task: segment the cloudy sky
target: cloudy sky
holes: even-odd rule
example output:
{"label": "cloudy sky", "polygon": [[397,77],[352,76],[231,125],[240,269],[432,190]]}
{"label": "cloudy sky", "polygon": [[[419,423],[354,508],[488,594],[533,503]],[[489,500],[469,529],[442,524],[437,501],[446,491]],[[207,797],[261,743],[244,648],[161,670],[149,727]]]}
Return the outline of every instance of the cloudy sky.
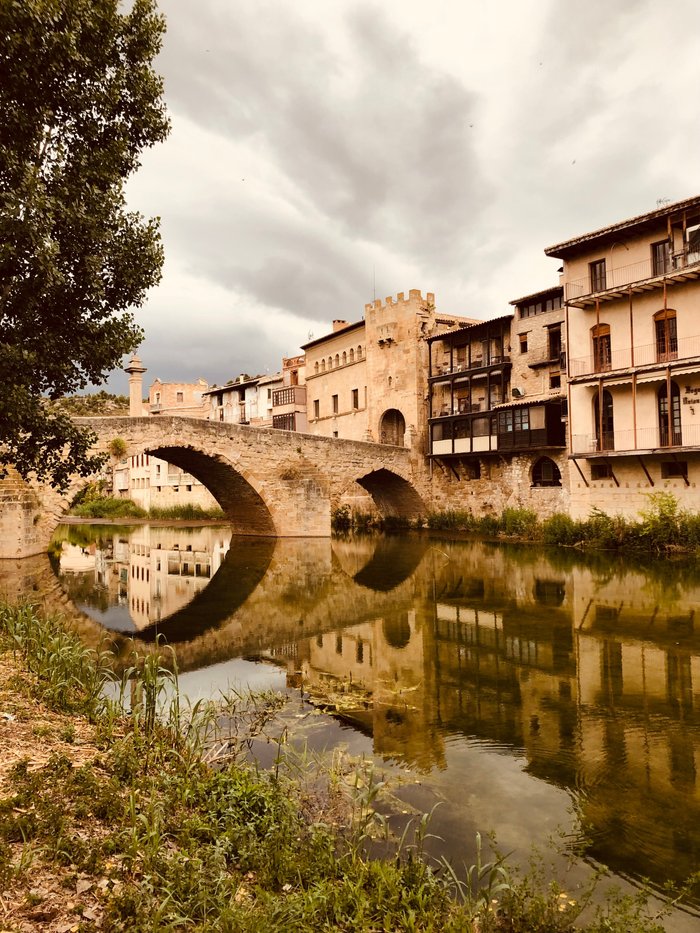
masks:
{"label": "cloudy sky", "polygon": [[[333,318],[360,320],[366,302],[412,288],[435,292],[439,310],[486,319],[509,311],[508,301],[557,282],[557,262],[544,256],[545,246],[656,207],[659,198],[675,200],[700,193],[700,2],[692,0],[491,0],[196,0],[160,0],[169,27],[158,66],[164,78],[173,131],[166,143],[144,155],[142,168],[128,186],[131,207],[161,217],[166,258],[163,281],[136,315],[147,335],[140,351],[150,380],[224,382],[240,373],[273,371],[305,341],[329,332]],[[126,391],[126,377],[115,374],[109,382],[114,391]]]}

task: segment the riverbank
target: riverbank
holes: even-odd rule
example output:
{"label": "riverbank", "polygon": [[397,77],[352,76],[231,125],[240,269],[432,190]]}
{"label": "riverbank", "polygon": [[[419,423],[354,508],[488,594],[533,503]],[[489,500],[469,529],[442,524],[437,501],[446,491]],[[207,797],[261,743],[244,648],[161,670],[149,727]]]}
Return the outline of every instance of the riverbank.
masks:
{"label": "riverbank", "polygon": [[[422,822],[411,845],[395,843],[391,861],[369,860],[364,853],[373,819],[374,787],[365,775],[346,775],[330,767],[310,785],[285,769],[281,755],[270,772],[255,771],[238,753],[246,740],[245,729],[228,743],[227,761],[214,768],[210,763],[215,712],[209,705],[187,712],[155,660],[139,661],[127,686],[131,713],[104,699],[103,687],[110,679],[107,657],[97,658],[60,625],[25,608],[0,607],[0,737],[5,753],[0,768],[0,928],[57,933],[84,929],[148,931],[181,926],[220,931],[397,930],[563,933],[570,930],[590,892],[568,892],[546,879],[515,879],[501,862],[454,872],[444,864],[429,864],[420,857]],[[580,927],[593,933],[657,933],[664,928],[646,914],[639,899],[607,904],[597,918]],[[247,723],[257,729],[259,717]]]}

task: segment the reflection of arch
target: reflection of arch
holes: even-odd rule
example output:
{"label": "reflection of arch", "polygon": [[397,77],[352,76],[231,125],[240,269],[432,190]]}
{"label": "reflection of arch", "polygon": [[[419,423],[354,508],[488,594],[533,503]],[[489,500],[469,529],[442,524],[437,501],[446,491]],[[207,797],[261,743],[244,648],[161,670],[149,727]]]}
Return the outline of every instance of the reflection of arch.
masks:
{"label": "reflection of arch", "polygon": [[414,573],[426,551],[429,540],[422,538],[399,538],[389,537],[378,539],[376,547],[369,561],[353,577],[354,581],[360,585],[379,592],[388,592],[405,581]]}
{"label": "reflection of arch", "polygon": [[357,483],[370,494],[383,516],[413,518],[423,515],[425,511],[425,507],[415,488],[401,476],[385,468],[379,468],[357,479]]}
{"label": "reflection of arch", "polygon": [[180,468],[202,482],[212,494],[234,526],[235,531],[255,535],[275,535],[276,531],[271,515],[261,496],[246,476],[218,458],[208,455],[189,447],[154,446],[148,449],[148,453]]}
{"label": "reflection of arch", "polygon": [[168,643],[187,641],[224,622],[239,608],[256,588],[266,573],[277,542],[271,538],[234,538],[231,545],[221,565],[208,584],[191,601],[171,615],[138,631],[130,633],[134,639],[152,643],[161,634]]}
{"label": "reflection of arch", "polygon": [[380,443],[395,446],[403,446],[406,426],[404,417],[401,412],[396,409],[389,409],[384,412],[380,419],[379,430]]}
{"label": "reflection of arch", "polygon": [[541,457],[535,463],[532,470],[532,485],[538,487],[561,486],[561,473],[556,463],[550,457]]}
{"label": "reflection of arch", "polygon": [[382,628],[384,639],[389,646],[396,649],[401,649],[405,647],[409,644],[411,636],[411,631],[406,612],[399,615],[385,617],[382,623]]}

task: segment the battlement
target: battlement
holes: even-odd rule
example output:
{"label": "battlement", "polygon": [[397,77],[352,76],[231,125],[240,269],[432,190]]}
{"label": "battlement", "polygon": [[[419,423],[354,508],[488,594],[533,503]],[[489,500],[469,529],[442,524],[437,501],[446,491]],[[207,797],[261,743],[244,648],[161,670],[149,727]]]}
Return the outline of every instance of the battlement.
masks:
{"label": "battlement", "polygon": [[384,303],[379,299],[365,305],[365,314],[369,314],[374,310],[380,310],[384,307],[393,307],[396,305],[414,303],[423,303],[434,306],[435,302],[435,293],[427,292],[424,300],[420,289],[410,289],[406,299],[404,292],[399,292],[394,300],[393,296],[389,296],[384,299]]}

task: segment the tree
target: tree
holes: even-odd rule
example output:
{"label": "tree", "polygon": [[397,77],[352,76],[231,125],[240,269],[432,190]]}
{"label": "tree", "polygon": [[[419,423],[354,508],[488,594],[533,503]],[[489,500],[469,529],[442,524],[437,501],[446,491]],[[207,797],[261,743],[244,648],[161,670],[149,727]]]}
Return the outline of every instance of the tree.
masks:
{"label": "tree", "polygon": [[165,27],[154,0],[133,0],[128,11],[120,12],[120,0],[0,0],[0,470],[13,463],[24,477],[31,473],[64,489],[72,473],[90,474],[102,461],[89,453],[94,437],[47,401],[103,381],[124,355],[137,347],[143,336],[130,310],[141,305],[148,289],[159,282],[163,258],[157,221],[127,210],[124,189],[129,176],[138,168],[142,151],[167,137],[169,125],[162,96],[162,81],[152,68]]}

